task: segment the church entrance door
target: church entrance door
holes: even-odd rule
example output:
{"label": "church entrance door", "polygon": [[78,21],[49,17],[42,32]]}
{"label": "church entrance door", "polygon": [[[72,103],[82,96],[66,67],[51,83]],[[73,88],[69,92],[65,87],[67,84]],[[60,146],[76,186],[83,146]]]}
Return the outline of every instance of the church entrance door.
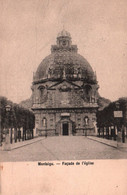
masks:
{"label": "church entrance door", "polygon": [[63,123],[63,135],[68,135],[69,134],[68,129],[68,123]]}

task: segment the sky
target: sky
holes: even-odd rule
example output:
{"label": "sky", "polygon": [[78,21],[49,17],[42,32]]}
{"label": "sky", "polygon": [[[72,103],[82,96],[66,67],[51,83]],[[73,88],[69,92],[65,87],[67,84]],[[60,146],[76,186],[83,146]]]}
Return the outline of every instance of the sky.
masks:
{"label": "sky", "polygon": [[64,27],[71,35],[72,39],[72,43],[78,45],[78,53],[85,57],[91,65],[94,71],[96,71],[99,87],[100,85],[99,91],[100,95],[113,101],[119,99],[117,98],[127,96],[127,33],[127,1],[125,0],[78,0],[12,0],[0,0],[0,95],[6,97],[16,103],[31,97],[31,89],[33,74],[42,60],[48,55],[50,54],[51,45],[55,44],[57,35]]}

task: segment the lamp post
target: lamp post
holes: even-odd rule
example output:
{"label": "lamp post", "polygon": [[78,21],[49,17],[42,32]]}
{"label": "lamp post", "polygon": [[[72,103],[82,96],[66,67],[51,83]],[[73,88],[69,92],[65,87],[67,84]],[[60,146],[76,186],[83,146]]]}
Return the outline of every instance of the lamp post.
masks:
{"label": "lamp post", "polygon": [[120,103],[117,101],[115,104],[116,110],[114,112],[114,118],[116,119],[115,122],[116,120],[117,132],[117,146],[119,146],[118,142],[119,143],[122,142],[122,136],[124,136],[124,133],[123,135],[121,129],[122,127],[121,120],[123,116],[123,113],[121,109],[120,111]]}
{"label": "lamp post", "polygon": [[5,139],[4,150],[10,150],[10,142],[9,129],[9,116],[11,108],[10,104],[9,106],[8,104],[5,108],[6,108],[6,114],[7,112],[6,116],[7,122],[7,127],[5,133]]}
{"label": "lamp post", "polygon": [[[9,120],[9,115],[11,118],[12,121],[12,111],[11,113],[12,110],[10,105],[7,105],[6,107],[6,111],[8,115],[8,119],[6,120]],[[12,126],[11,128],[11,133],[10,138],[10,142],[12,145]],[[8,127],[9,129],[9,125],[8,123]],[[11,124],[10,123],[10,125],[11,125]]]}

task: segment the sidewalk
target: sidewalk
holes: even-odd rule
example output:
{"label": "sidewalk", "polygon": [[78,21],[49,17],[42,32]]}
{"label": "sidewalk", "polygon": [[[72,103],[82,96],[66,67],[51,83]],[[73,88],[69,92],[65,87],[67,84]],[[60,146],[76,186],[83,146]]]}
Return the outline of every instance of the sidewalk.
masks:
{"label": "sidewalk", "polygon": [[115,148],[122,150],[127,151],[127,142],[125,143],[121,143],[120,141],[120,143],[116,141],[112,140],[110,140],[106,139],[93,136],[87,136],[87,138],[101,143]]}
{"label": "sidewalk", "polygon": [[[22,147],[27,146],[25,145],[30,145],[31,144],[42,140],[46,138],[44,137],[37,137],[29,140],[25,140],[23,141],[10,144],[9,143],[9,147],[10,149],[8,150],[12,150]],[[4,145],[0,146],[0,151],[3,151],[4,149]]]}

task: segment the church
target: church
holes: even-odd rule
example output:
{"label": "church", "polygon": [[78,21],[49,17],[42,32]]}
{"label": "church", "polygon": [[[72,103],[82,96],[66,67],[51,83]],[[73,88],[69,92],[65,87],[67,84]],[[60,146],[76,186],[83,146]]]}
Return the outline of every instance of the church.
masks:
{"label": "church", "polygon": [[38,136],[52,136],[91,135],[96,135],[96,115],[98,108],[97,100],[99,95],[98,90],[99,86],[97,81],[96,74],[87,60],[82,56],[78,54],[78,50],[77,45],[73,45],[71,36],[69,32],[63,30],[57,35],[56,44],[51,46],[51,54],[44,58],[38,67],[36,71],[33,76],[32,88],[32,109],[35,115],[35,126]]}

